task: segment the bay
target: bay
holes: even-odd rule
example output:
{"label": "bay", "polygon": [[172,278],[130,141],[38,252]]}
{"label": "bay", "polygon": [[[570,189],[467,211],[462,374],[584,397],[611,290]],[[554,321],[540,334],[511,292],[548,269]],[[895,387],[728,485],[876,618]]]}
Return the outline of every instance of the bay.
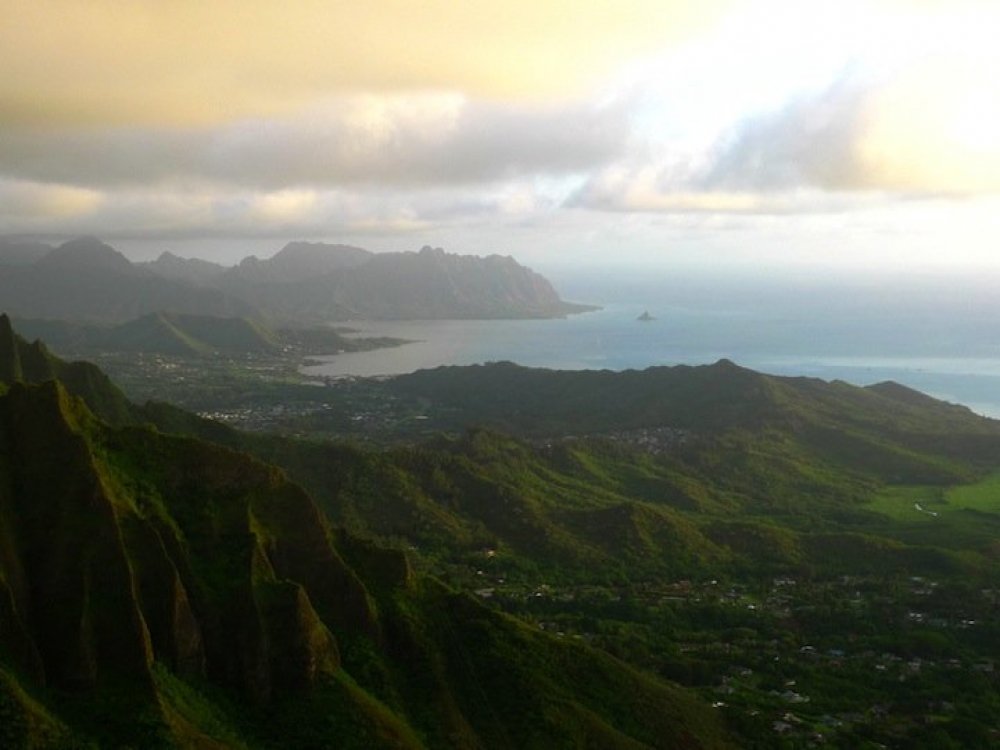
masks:
{"label": "bay", "polygon": [[[952,403],[961,403],[982,414],[1000,418],[1000,357],[991,328],[984,326],[980,315],[934,309],[929,313],[908,296],[889,305],[877,294],[865,296],[821,295],[791,298],[761,294],[749,300],[688,297],[689,304],[663,303],[663,299],[684,300],[684,295],[643,295],[645,299],[606,302],[601,310],[562,319],[514,320],[367,321],[350,324],[359,336],[388,336],[412,340],[399,347],[318,357],[302,371],[313,377],[365,377],[395,375],[443,365],[467,365],[495,361],[511,361],[522,365],[558,369],[639,369],[657,365],[706,364],[726,357],[745,367],[778,375],[815,377],[866,385],[891,379]],[[645,322],[636,319],[646,310],[655,319]]]}

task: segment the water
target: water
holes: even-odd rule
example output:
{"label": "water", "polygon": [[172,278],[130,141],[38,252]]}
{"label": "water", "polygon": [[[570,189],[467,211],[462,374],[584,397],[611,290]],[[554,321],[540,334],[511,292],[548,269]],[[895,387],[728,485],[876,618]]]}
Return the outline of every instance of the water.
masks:
{"label": "water", "polygon": [[[803,375],[864,385],[891,379],[945,400],[964,404],[981,414],[1000,417],[1000,324],[990,290],[973,286],[943,294],[938,286],[912,284],[908,287],[821,285],[718,285],[674,280],[672,284],[635,284],[629,289],[575,296],[605,302],[601,311],[552,320],[481,321],[388,321],[353,323],[359,335],[398,337],[415,341],[400,347],[315,358],[323,363],[303,369],[306,374],[331,377],[393,375],[441,365],[465,365],[506,359],[523,365],[559,369],[628,369],[662,365],[711,363],[723,357],[759,371],[781,375]],[[641,323],[636,318],[647,310],[656,320]]]}

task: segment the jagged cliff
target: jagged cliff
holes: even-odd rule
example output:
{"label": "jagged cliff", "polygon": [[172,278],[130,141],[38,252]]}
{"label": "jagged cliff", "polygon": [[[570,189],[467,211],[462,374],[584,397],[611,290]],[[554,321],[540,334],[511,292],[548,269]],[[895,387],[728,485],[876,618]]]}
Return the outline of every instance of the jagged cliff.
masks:
{"label": "jagged cliff", "polygon": [[230,451],[190,440],[170,439],[140,427],[116,431],[105,427],[55,380],[39,386],[12,385],[0,403],[0,506],[3,532],[0,555],[0,645],[17,670],[41,685],[66,690],[93,690],[122,680],[153,693],[152,663],[160,662],[182,677],[206,679],[230,688],[253,703],[267,703],[277,691],[306,689],[340,666],[334,630],[378,637],[374,607],[362,583],[339,556],[313,502],[277,470]]}
{"label": "jagged cliff", "polygon": [[419,252],[371,253],[351,246],[292,243],[268,260],[249,259],[209,281],[230,295],[252,303],[278,319],[317,321],[348,319],[524,318],[558,316],[591,308],[562,301],[548,280],[510,258],[497,255],[485,257],[450,254],[439,248],[423,247]]}
{"label": "jagged cliff", "polygon": [[458,255],[427,247],[418,252],[371,253],[355,246],[292,242],[272,257],[261,261],[252,255],[231,269],[196,259],[185,260],[167,253],[152,263],[132,263],[112,247],[94,238],[80,238],[60,245],[37,257],[30,255],[21,264],[5,266],[0,278],[0,307],[19,318],[57,319],[111,324],[159,312],[275,320],[283,323],[316,322],[350,319],[509,318],[554,317],[592,308],[562,301],[548,280],[509,257]]}

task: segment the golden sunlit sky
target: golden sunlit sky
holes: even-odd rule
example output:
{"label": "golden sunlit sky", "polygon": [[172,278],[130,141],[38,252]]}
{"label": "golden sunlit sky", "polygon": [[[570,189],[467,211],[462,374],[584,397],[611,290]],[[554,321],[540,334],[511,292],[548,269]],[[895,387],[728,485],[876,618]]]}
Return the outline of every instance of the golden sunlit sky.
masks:
{"label": "golden sunlit sky", "polygon": [[138,257],[165,250],[233,259],[296,239],[352,242],[373,249],[415,249],[426,243],[465,253],[502,252],[545,264],[645,263],[969,267],[1000,267],[1000,88],[1000,3],[916,0],[762,1],[576,0],[297,2],[162,0],[0,0],[0,234],[57,237],[95,233]]}

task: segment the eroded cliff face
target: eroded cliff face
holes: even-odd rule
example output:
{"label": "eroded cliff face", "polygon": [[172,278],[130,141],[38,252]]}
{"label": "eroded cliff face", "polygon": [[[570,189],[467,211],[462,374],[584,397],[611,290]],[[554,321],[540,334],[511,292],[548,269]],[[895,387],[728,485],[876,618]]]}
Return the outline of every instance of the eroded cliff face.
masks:
{"label": "eroded cliff face", "polygon": [[37,653],[41,681],[69,688],[94,686],[109,672],[140,679],[147,676],[152,655],[148,632],[134,593],[134,581],[111,493],[97,466],[83,432],[88,414],[54,382],[32,388],[14,384],[0,406],[0,453],[5,481],[0,486],[0,507],[8,537],[3,554],[5,579],[12,604],[3,629],[20,632],[32,642],[28,653]]}
{"label": "eroded cliff face", "polygon": [[365,317],[409,319],[432,318],[497,318],[552,317],[578,311],[577,307],[562,301],[552,286],[545,278],[516,262],[513,258],[493,255],[485,258],[449,254],[438,248],[425,247],[418,253],[400,253],[376,255],[368,263],[330,280],[333,298],[343,307]]}
{"label": "eroded cliff face", "polygon": [[277,471],[232,452],[194,441],[166,437],[138,427],[118,432],[102,425],[55,380],[39,386],[12,384],[0,407],[0,648],[39,683],[66,689],[87,689],[123,679],[150,688],[150,665],[157,660],[181,675],[204,677],[236,689],[256,702],[267,702],[275,689],[305,689],[340,665],[335,630],[377,634],[376,619],[368,592],[333,547],[320,514],[308,496]]}

